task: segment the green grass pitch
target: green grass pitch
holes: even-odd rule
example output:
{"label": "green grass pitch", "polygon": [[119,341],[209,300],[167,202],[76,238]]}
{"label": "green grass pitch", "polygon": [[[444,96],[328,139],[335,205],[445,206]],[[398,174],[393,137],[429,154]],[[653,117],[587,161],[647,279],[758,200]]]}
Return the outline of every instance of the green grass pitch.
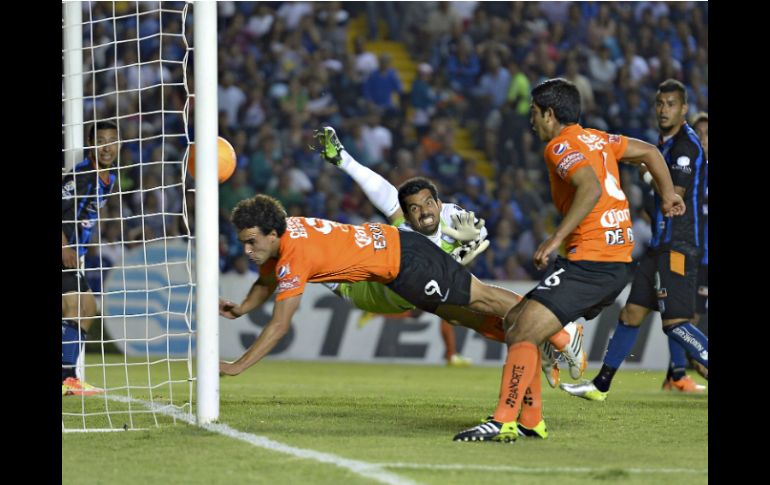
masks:
{"label": "green grass pitch", "polygon": [[[550,432],[549,440],[521,438],[515,443],[452,443],[453,434],[473,425],[495,409],[500,379],[499,367],[448,368],[435,366],[265,360],[238,376],[221,379],[220,422],[237,430],[297,448],[335,455],[338,459],[377,464],[397,482],[435,484],[504,483],[607,483],[704,484],[708,482],[708,396],[675,394],[659,390],[664,372],[619,371],[606,402],[589,402],[550,388],[543,378],[544,416]],[[131,421],[136,431],[101,433],[62,433],[62,484],[108,483],[113,484],[193,483],[379,483],[374,479],[335,465],[273,451],[161,416],[157,428],[151,415],[143,414]],[[114,428],[128,421],[125,404],[95,396],[84,398],[69,396],[62,398],[63,412],[99,413],[109,404]],[[128,374],[131,382],[157,381],[166,373],[166,365],[132,367]],[[177,402],[186,401],[186,383],[152,389],[152,399],[162,404],[173,391]],[[110,367],[106,375],[109,386],[117,386],[126,379],[123,367]],[[104,416],[88,417],[90,427],[108,426]],[[174,364],[173,375],[186,376],[184,364]],[[66,427],[76,427],[83,421],[67,417]],[[147,400],[151,394],[140,391],[131,396]],[[93,384],[100,385],[102,377],[94,375]],[[705,382],[690,372],[698,382]]]}

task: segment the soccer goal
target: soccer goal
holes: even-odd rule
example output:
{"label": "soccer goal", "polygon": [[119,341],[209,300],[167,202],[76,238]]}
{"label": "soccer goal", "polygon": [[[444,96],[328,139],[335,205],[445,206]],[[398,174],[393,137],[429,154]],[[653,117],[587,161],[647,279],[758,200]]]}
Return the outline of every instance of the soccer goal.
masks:
{"label": "soccer goal", "polygon": [[[81,345],[76,369],[79,380],[97,388],[96,392],[66,394],[62,390],[62,432],[115,431],[142,429],[180,421],[206,423],[218,419],[219,386],[218,367],[218,190],[216,160],[217,104],[216,2],[92,2],[70,1],[62,3],[63,48],[62,53],[62,172],[96,185],[107,173],[116,175],[112,191],[95,204],[84,194],[73,193],[76,209],[95,212],[89,220],[77,215],[61,224],[89,225],[90,239],[76,229],[72,246],[84,248],[80,268],[96,300],[97,312]],[[98,120],[116,123],[120,137],[119,155],[107,172],[80,162],[100,148],[98,141],[89,141],[89,130]],[[195,180],[187,175],[187,156],[193,133],[195,127],[197,167]],[[82,330],[86,322],[79,301],[77,322]]]}

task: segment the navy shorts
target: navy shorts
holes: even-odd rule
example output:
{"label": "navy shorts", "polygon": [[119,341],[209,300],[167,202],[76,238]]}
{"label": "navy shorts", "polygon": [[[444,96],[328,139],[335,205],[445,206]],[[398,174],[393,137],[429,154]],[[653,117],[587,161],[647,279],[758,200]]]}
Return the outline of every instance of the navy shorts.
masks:
{"label": "navy shorts", "polygon": [[627,302],[660,312],[663,320],[684,318],[690,319],[694,316],[696,299],[696,282],[698,273],[699,259],[697,250],[679,250],[650,248],[642,257],[637,268]]}

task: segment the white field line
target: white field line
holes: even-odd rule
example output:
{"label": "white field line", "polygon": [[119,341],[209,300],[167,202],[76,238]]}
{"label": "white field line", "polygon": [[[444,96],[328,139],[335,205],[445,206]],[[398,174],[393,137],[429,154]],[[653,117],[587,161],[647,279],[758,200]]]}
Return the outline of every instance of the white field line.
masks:
{"label": "white field line", "polygon": [[272,451],[336,466],[347,470],[357,475],[390,485],[417,485],[417,483],[407,478],[385,470],[379,465],[345,458],[329,453],[295,447],[278,442],[265,437],[243,432],[232,428],[225,424],[208,424],[198,425],[194,417],[180,411],[137,399],[118,396],[108,396],[111,400],[139,403],[154,411],[205,429],[205,430],[243,441],[257,447]]}
{"label": "white field line", "polygon": [[707,474],[709,469],[671,468],[621,468],[573,467],[524,467],[501,465],[497,466],[493,465],[440,464],[400,463],[378,463],[377,466],[384,468],[419,469],[450,470],[465,470],[499,472],[514,472],[528,474],[567,473],[587,473],[616,472],[625,472],[631,474]]}
{"label": "white field line", "polygon": [[138,403],[156,412],[225,436],[243,441],[252,445],[272,451],[340,467],[358,475],[383,483],[395,485],[412,485],[417,483],[409,479],[386,471],[385,468],[408,469],[459,470],[498,472],[510,472],[527,474],[578,473],[589,474],[607,472],[623,472],[631,474],[707,474],[709,469],[673,468],[623,468],[573,467],[522,467],[502,465],[436,464],[404,463],[370,463],[345,458],[332,454],[290,446],[264,437],[240,431],[223,424],[210,424],[198,425],[192,416],[174,409],[137,399],[118,396],[107,396],[112,400]]}

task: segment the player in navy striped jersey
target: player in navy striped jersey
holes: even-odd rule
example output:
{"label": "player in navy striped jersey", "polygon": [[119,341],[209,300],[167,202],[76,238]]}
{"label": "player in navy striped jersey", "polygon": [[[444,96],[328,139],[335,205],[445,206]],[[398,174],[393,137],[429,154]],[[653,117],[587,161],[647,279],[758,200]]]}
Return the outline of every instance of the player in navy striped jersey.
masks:
{"label": "player in navy striped jersey", "polygon": [[680,217],[665,217],[661,209],[661,199],[656,194],[652,223],[653,236],[649,248],[642,258],[636,271],[629,295],[612,338],[609,343],[600,372],[593,380],[574,385],[562,383],[561,388],[573,395],[590,400],[605,401],[615,372],[632,349],[642,322],[651,311],[660,311],[664,331],[668,337],[671,360],[663,389],[685,392],[702,392],[706,387],[696,383],[685,372],[688,353],[708,373],[708,338],[692,324],[695,311],[696,281],[699,263],[702,254],[704,223],[701,211],[705,186],[706,159],[697,134],[685,121],[688,107],[686,90],[680,81],[669,79],[659,85],[655,104],[660,136],[658,147],[668,166],[676,193],[681,196],[686,205],[686,212]]}
{"label": "player in navy striped jersey", "polygon": [[[698,270],[697,285],[696,306],[695,315],[693,319],[693,324],[697,326],[703,315],[707,313],[708,307],[708,113],[702,112],[695,115],[691,121],[691,125],[698,135],[706,158],[704,185],[704,197],[701,214],[703,219],[702,244],[703,255],[700,262],[700,266]],[[707,376],[707,370],[701,366],[696,362],[691,360],[691,364],[696,368],[701,375]]]}
{"label": "player in navy striped jersey", "polygon": [[114,164],[118,157],[120,147],[118,127],[112,121],[96,121],[89,130],[87,144],[92,148],[87,151],[87,157],[62,178],[62,214],[62,395],[89,395],[104,391],[80,380],[76,375],[76,365],[89,329],[97,312],[96,300],[87,283],[83,271],[85,254],[94,231],[99,231],[99,210],[106,204],[108,195],[112,192],[117,176],[113,169]]}

